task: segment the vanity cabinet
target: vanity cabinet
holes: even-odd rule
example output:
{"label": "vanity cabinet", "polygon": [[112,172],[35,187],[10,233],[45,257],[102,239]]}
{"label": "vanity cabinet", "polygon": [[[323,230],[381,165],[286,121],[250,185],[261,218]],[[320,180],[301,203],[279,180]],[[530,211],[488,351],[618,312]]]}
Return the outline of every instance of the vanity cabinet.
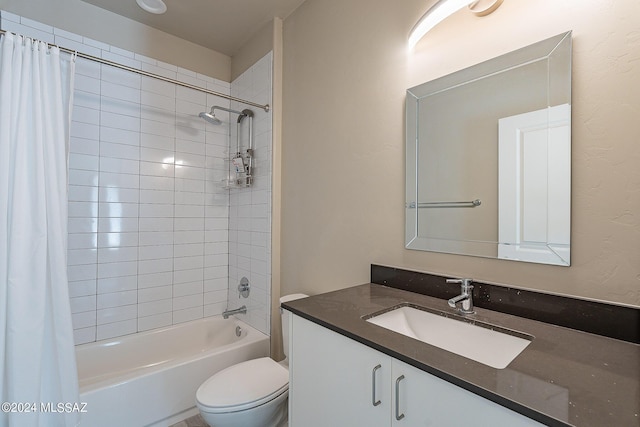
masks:
{"label": "vanity cabinet", "polygon": [[442,427],[471,425],[498,427],[543,426],[542,424],[389,356],[293,314],[290,318],[290,344],[289,426],[294,427],[360,427],[395,426],[400,427],[425,426]]}
{"label": "vanity cabinet", "polygon": [[289,396],[289,427],[328,427],[349,426],[388,427],[390,420],[391,389],[387,386],[391,380],[391,357],[302,318],[294,315],[290,317],[289,364],[290,373]]}

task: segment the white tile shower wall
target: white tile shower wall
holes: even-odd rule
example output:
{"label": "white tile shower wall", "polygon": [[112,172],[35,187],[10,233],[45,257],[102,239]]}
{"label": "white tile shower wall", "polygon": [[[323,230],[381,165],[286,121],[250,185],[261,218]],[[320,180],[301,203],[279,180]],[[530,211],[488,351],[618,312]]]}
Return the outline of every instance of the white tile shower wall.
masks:
{"label": "white tile shower wall", "polygon": [[[230,190],[229,239],[229,306],[234,309],[244,304],[248,309],[246,319],[251,325],[269,335],[270,327],[271,270],[271,234],[272,120],[271,113],[255,108],[251,108],[254,114],[254,184],[248,188]],[[272,83],[272,53],[269,53],[231,83],[231,95],[263,104],[271,104]],[[237,287],[242,277],[247,277],[252,288],[248,300],[238,297]],[[236,130],[232,126],[231,133],[232,148],[236,140]],[[241,142],[246,145],[246,140],[241,131]],[[244,109],[241,105],[235,104],[231,108]]]}
{"label": "white tile shower wall", "polygon": [[[228,148],[228,126],[211,126],[196,116],[213,104],[230,107],[227,100],[91,61],[77,58],[71,133],[69,167],[68,273],[75,339],[77,344],[128,334],[221,313],[226,308],[228,279],[228,236],[229,192],[221,185]],[[226,94],[230,94],[230,84],[29,20],[8,12],[0,11],[0,28],[56,44]]]}

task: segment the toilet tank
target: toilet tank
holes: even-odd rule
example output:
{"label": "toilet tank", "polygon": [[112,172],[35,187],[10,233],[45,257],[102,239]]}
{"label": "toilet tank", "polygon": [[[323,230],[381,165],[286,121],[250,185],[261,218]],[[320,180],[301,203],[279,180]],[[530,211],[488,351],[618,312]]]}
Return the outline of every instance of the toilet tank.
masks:
{"label": "toilet tank", "polygon": [[[282,333],[283,349],[285,356],[285,362],[288,358],[289,334],[289,319],[290,313],[286,310],[281,309],[282,319]],[[308,295],[300,293],[295,294],[285,295],[280,298],[280,304],[286,302],[291,301],[308,297]]]}

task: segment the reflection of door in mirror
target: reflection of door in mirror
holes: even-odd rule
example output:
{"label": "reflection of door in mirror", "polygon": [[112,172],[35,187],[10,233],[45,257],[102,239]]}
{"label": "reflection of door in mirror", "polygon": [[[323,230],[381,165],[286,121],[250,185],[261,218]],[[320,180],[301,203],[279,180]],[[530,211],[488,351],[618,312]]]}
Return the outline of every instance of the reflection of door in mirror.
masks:
{"label": "reflection of door in mirror", "polygon": [[571,139],[570,120],[571,112],[569,104],[565,104],[504,118],[499,120],[499,235],[498,254],[499,258],[551,264],[569,264],[570,256],[570,167]]}

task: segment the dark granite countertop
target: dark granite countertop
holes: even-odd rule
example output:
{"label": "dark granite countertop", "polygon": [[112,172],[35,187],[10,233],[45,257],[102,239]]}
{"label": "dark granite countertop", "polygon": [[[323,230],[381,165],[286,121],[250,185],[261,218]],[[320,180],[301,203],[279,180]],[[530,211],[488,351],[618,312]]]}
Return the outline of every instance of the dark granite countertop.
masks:
{"label": "dark granite countertop", "polygon": [[358,286],[284,303],[282,307],[302,317],[362,343],[547,425],[556,426],[604,426],[627,427],[640,426],[640,345],[476,307],[476,313],[465,317],[535,336],[531,344],[504,369],[496,369],[364,321],[362,317],[403,303],[407,303],[454,314],[445,300],[375,284],[366,284]]}

